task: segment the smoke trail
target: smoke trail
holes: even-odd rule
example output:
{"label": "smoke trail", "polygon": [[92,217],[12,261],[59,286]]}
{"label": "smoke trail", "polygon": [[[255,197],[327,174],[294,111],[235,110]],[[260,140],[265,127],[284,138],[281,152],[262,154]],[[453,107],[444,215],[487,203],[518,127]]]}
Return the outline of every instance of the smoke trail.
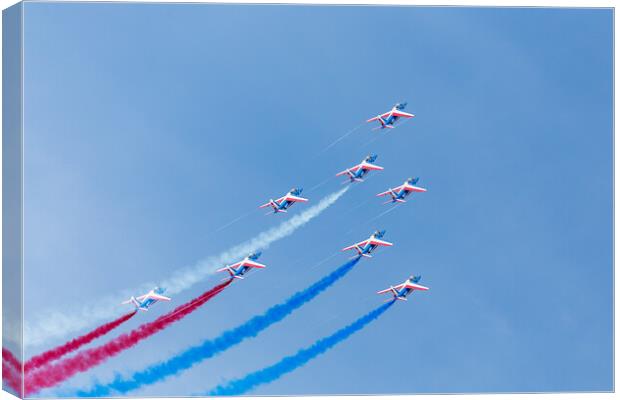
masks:
{"label": "smoke trail", "polygon": [[280,361],[268,367],[249,374],[242,378],[231,381],[226,384],[218,386],[204,395],[211,396],[236,395],[243,394],[260,385],[272,382],[284,375],[293,371],[298,368],[303,366],[308,362],[349,337],[360,330],[383,314],[394,302],[392,301],[379,307],[331,335],[319,340],[312,345],[299,351],[295,354],[284,358]]}
{"label": "smoke trail", "polygon": [[359,261],[359,257],[345,263],[336,270],[307,288],[296,293],[284,302],[271,307],[264,313],[254,317],[243,324],[225,332],[214,339],[205,341],[201,344],[188,349],[168,360],[151,366],[142,371],[135,372],[130,377],[125,379],[119,376],[109,384],[99,384],[87,391],[80,391],[76,395],[80,397],[108,397],[112,392],[122,394],[126,393],[143,385],[155,383],[190,368],[194,365],[230,348],[238,344],[247,338],[254,337],[269,326],[282,320],[292,312],[314,298],[341,278],[345,276]]}
{"label": "smoke trail", "polygon": [[72,340],[62,345],[47,351],[39,355],[33,357],[25,363],[25,371],[28,373],[35,369],[39,368],[50,362],[58,359],[69,353],[74,351],[100,337],[106,334],[128,320],[136,314],[136,310],[132,312],[128,313],[115,320],[100,326],[88,333]]}
{"label": "smoke trail", "polygon": [[317,216],[341,197],[348,189],[348,187],[340,190],[325,197],[316,205],[270,229],[261,233],[252,239],[247,241],[228,250],[215,257],[211,257],[201,262],[193,268],[185,270],[163,283],[170,294],[174,294],[186,290],[212,273],[223,264],[244,256],[257,249],[266,249],[274,242],[290,235],[296,230],[304,225]]}
{"label": "smoke trail", "polygon": [[90,369],[122,351],[132,347],[138,343],[188,315],[197,309],[220,292],[231,283],[231,279],[214,287],[191,301],[180,306],[152,322],[146,323],[128,333],[123,334],[112,340],[100,346],[82,351],[72,357],[34,371],[28,375],[26,383],[26,397],[42,389],[54,386],[70,378],[76,374]]}
{"label": "smoke trail", "polygon": [[[315,205],[286,220],[279,225],[261,233],[255,237],[216,256],[207,258],[190,267],[181,269],[174,275],[159,285],[167,288],[167,293],[174,295],[186,290],[207,277],[224,264],[240,258],[257,249],[266,249],[273,243],[292,234],[298,229],[320,214],[340,198],[349,189],[346,187],[323,198]],[[149,289],[158,284],[154,282],[149,282],[138,288],[104,298],[93,304],[86,305],[80,310],[62,311],[47,311],[32,325],[25,325],[24,330],[24,340],[27,346],[44,343],[52,338],[62,337],[76,331],[83,330],[101,321],[114,318],[118,309],[118,300]]]}
{"label": "smoke trail", "polygon": [[7,388],[17,393],[21,393],[21,370],[16,370],[10,365],[6,362],[3,361],[2,366],[2,381],[6,384],[5,391]]}
{"label": "smoke trail", "polygon": [[2,361],[7,363],[10,367],[18,371],[21,371],[22,366],[20,361],[7,349],[6,348],[2,348]]}
{"label": "smoke trail", "polygon": [[8,349],[2,348],[2,373],[3,381],[8,387],[16,393],[21,393],[21,385],[22,367],[21,363]]}

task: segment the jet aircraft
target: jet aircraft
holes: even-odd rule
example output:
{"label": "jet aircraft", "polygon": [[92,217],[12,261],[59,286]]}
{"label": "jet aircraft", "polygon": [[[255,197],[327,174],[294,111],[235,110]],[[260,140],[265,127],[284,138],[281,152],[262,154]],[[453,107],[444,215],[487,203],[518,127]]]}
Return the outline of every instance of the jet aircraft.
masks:
{"label": "jet aircraft", "polygon": [[239,262],[236,263],[217,270],[217,272],[221,272],[226,271],[230,274],[231,278],[238,279],[244,279],[244,275],[248,272],[253,268],[257,268],[261,269],[266,267],[266,265],[256,262],[256,261],[260,256],[262,252],[255,252],[257,253],[252,253]]}
{"label": "jet aircraft", "polygon": [[405,301],[408,299],[406,297],[410,294],[415,290],[419,290],[426,291],[430,289],[417,283],[421,280],[421,276],[410,276],[406,281],[400,284],[377,292],[378,294],[382,294],[386,293],[391,292],[393,296],[393,300],[400,300]]}
{"label": "jet aircraft", "polygon": [[375,231],[368,239],[344,248],[341,250],[343,251],[355,249],[359,256],[370,258],[372,257],[371,253],[379,246],[392,246],[393,244],[387,241],[379,240],[385,235],[385,230],[381,231]]}
{"label": "jet aircraft", "polygon": [[374,170],[383,170],[384,168],[375,164],[374,163],[378,155],[369,155],[358,164],[354,166],[336,174],[336,176],[348,175],[351,183],[356,182],[364,182],[364,177],[369,171]]}
{"label": "jet aircraft", "polygon": [[286,213],[289,207],[291,206],[296,202],[306,202],[309,200],[299,196],[303,189],[299,188],[293,188],[284,196],[276,200],[271,199],[268,203],[262,205],[258,208],[264,208],[269,206],[273,207],[274,213]]}
{"label": "jet aircraft", "polygon": [[380,121],[381,126],[376,129],[383,129],[387,128],[392,129],[394,128],[394,123],[396,122],[401,118],[410,118],[415,117],[415,115],[403,111],[408,103],[397,103],[391,110],[387,112],[367,120],[367,122]]}
{"label": "jet aircraft", "polygon": [[131,303],[135,306],[136,310],[147,311],[154,304],[159,301],[170,301],[171,297],[163,296],[165,289],[157,287],[145,294],[138,297],[133,296],[128,300],[121,304],[129,304]]}
{"label": "jet aircraft", "polygon": [[419,177],[407,179],[403,184],[397,187],[389,189],[387,191],[377,194],[377,196],[383,196],[390,195],[392,199],[384,203],[385,204],[398,202],[400,203],[404,203],[406,202],[405,198],[413,192],[425,192],[428,190],[421,187],[415,186],[419,180]]}

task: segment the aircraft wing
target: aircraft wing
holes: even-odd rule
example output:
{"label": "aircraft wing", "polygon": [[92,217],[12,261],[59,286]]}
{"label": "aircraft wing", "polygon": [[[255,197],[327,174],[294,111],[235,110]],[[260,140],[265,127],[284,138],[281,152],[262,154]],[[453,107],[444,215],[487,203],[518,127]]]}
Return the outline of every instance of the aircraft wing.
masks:
{"label": "aircraft wing", "polygon": [[[372,118],[367,120],[366,122],[370,122],[378,120],[381,118],[387,118],[392,112],[393,111],[388,111],[390,112],[387,112]],[[395,112],[394,115],[396,115]]]}
{"label": "aircraft wing", "polygon": [[229,268],[237,268],[241,266],[246,266],[254,268],[264,268],[267,266],[260,263],[247,259],[230,265],[227,267],[221,269],[225,270]]}
{"label": "aircraft wing", "polygon": [[308,199],[292,195],[289,194],[282,198],[290,202],[307,202],[308,200]]}
{"label": "aircraft wing", "polygon": [[243,261],[242,261],[235,263],[227,266],[223,268],[221,268],[221,271],[226,270],[229,268],[236,268],[242,265],[243,263]]}
{"label": "aircraft wing", "polygon": [[373,164],[365,162],[362,163],[357,166],[355,166],[367,170],[383,170],[384,168],[380,166]]}
{"label": "aircraft wing", "polygon": [[383,196],[393,193],[391,192],[397,193],[400,189],[402,187],[398,187],[396,188],[390,189],[386,191],[380,193],[375,196]]}
{"label": "aircraft wing", "polygon": [[426,189],[421,187],[413,186],[415,185],[405,184],[407,185],[403,185],[398,189],[400,190],[401,188],[407,190],[407,191],[420,192],[425,192],[428,190]]}
{"label": "aircraft wing", "polygon": [[245,260],[237,264],[241,265],[246,266],[253,268],[265,268],[266,266],[266,265],[250,260]]}
{"label": "aircraft wing", "polygon": [[153,293],[146,296],[150,299],[164,301],[169,301],[172,299],[169,297],[165,296]]}
{"label": "aircraft wing", "polygon": [[394,286],[387,289],[382,290],[377,292],[378,294],[389,293],[387,292],[392,292],[393,289],[397,291],[401,290],[405,285],[403,284],[399,284],[401,285]]}
{"label": "aircraft wing", "polygon": [[341,250],[344,251],[348,250],[353,249],[359,246],[360,247],[364,247],[369,241],[370,240],[367,240],[360,242],[344,248]]}
{"label": "aircraft wing", "polygon": [[402,284],[399,286],[405,286],[410,289],[419,290],[425,290],[423,291],[429,290],[429,288],[418,284],[412,283],[408,283],[406,284]]}
{"label": "aircraft wing", "polygon": [[[336,174],[336,176],[339,176],[347,174],[349,172],[349,170],[346,170],[342,171]],[[350,171],[352,172],[355,172],[355,170],[351,169]]]}
{"label": "aircraft wing", "polygon": [[275,201],[272,203],[271,201],[260,206],[258,207],[260,208],[264,208],[270,206],[274,206],[274,204],[273,203],[275,203],[276,208],[279,204],[279,200],[277,201]]}
{"label": "aircraft wing", "polygon": [[380,246],[393,246],[393,243],[392,243],[374,238],[369,240],[366,242],[371,242],[369,243],[375,245]]}
{"label": "aircraft wing", "polygon": [[[276,202],[276,206],[280,205],[281,202],[289,196],[287,195],[288,196],[284,196],[278,199],[273,201],[275,204]],[[272,201],[269,202],[264,204],[258,207],[260,208],[264,208],[272,205]]]}
{"label": "aircraft wing", "polygon": [[141,303],[142,302],[150,295],[146,294],[144,295],[142,295],[136,298],[137,301]]}
{"label": "aircraft wing", "polygon": [[339,173],[335,175],[338,176],[344,175],[349,173],[349,171],[354,173],[358,171],[360,167],[362,167],[363,164],[358,164],[346,170],[339,172]]}
{"label": "aircraft wing", "polygon": [[408,113],[401,111],[395,110],[392,114],[392,115],[405,118],[411,118],[415,116],[416,115]]}

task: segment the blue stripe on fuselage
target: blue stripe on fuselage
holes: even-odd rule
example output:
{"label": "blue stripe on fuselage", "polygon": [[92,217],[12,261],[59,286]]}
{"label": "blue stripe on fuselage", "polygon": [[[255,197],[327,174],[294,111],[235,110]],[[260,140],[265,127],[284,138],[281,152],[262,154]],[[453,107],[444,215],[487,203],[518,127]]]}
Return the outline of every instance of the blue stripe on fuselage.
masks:
{"label": "blue stripe on fuselage", "polygon": [[397,199],[405,199],[410,193],[411,192],[404,190],[406,189],[402,189],[397,193],[396,198]]}
{"label": "blue stripe on fuselage", "polygon": [[148,308],[151,305],[157,301],[157,300],[152,299],[148,299],[144,301],[140,304],[140,307],[144,308]]}
{"label": "blue stripe on fuselage", "polygon": [[289,207],[291,203],[287,200],[284,200],[279,204],[278,209],[285,210]]}
{"label": "blue stripe on fuselage", "polygon": [[242,266],[237,269],[234,269],[233,267],[234,275],[237,276],[242,276],[246,273],[247,273],[250,268],[244,265],[245,266]]}
{"label": "blue stripe on fuselage", "polygon": [[368,170],[363,169],[365,168],[360,168],[354,175],[355,178],[360,179],[364,177],[368,172]]}
{"label": "blue stripe on fuselage", "polygon": [[392,125],[401,117],[393,115],[384,120],[384,121],[386,125]]}
{"label": "blue stripe on fuselage", "polygon": [[367,243],[362,249],[362,254],[369,254],[378,246],[373,244]]}

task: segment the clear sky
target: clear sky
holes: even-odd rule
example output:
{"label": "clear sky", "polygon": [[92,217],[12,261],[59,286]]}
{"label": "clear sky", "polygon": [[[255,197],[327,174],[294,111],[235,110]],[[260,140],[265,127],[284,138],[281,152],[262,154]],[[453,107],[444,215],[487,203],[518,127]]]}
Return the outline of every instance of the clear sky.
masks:
{"label": "clear sky", "polygon": [[[539,391],[612,391],[612,9],[535,9],[209,5],[191,4],[79,4],[34,2],[25,4],[25,323],[57,310],[66,310],[147,282],[166,279],[174,271],[250,238],[342,187],[337,177],[309,190],[372,152],[385,169],[346,193],[338,202],[293,235],[274,244],[260,258],[269,268],[255,272],[184,320],[108,362],[67,382],[63,387],[86,387],[95,378],[106,382],[116,372],[127,373],[159,361],[247,320],[343,264],[349,255],[337,251],[381,228],[395,245],[358,264],[348,276],[287,319],[229,351],[163,383],[141,389],[131,395],[188,395],[271,364],[354,320],[384,301],[374,293],[417,273],[431,290],[400,303],[359,333],[297,371],[252,392],[259,395]],[[323,153],[334,140],[400,100],[418,117],[385,134],[364,125]],[[387,207],[374,195],[411,177],[429,190],[374,221]],[[267,216],[255,207],[293,187],[302,186],[312,203],[294,206],[288,215]],[[215,276],[131,321],[113,334],[130,329],[193,297],[220,280]],[[25,349],[30,356],[71,337]],[[244,218],[217,233],[217,228],[245,214]]]}

